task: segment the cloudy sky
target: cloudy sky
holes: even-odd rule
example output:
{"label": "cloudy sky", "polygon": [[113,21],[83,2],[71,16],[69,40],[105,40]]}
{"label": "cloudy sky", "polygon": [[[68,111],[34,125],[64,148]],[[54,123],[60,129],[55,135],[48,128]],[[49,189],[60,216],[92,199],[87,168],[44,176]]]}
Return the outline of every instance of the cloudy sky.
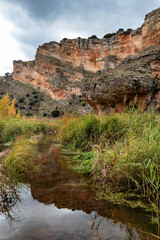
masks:
{"label": "cloudy sky", "polygon": [[7,72],[12,72],[12,60],[32,60],[35,55],[37,47],[42,44],[53,40],[58,41],[65,37],[69,38],[88,37],[94,34],[101,38],[107,33],[117,31],[120,27],[125,29],[130,28],[135,29],[139,27],[143,24],[145,14],[156,8],[160,7],[160,0],[0,0],[0,76]]}

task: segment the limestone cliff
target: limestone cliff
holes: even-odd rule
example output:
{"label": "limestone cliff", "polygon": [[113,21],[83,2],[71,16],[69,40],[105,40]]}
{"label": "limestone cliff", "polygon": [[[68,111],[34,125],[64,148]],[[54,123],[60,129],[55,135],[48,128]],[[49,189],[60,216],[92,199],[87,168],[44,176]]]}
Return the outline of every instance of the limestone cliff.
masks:
{"label": "limestone cliff", "polygon": [[155,107],[155,106],[160,107],[160,47],[150,47],[145,49],[134,55],[129,56],[123,60],[121,62],[114,70],[107,74],[105,73],[91,81],[87,80],[84,84],[82,90],[83,90],[83,94],[86,100],[97,112],[105,111],[109,113],[113,111],[119,112],[124,111],[126,107],[131,106],[140,107],[144,109],[148,108],[152,106]]}
{"label": "limestone cliff", "polygon": [[[36,87],[40,90],[50,95],[54,99],[60,100],[58,99],[68,100],[73,96],[81,96],[81,92],[82,80],[95,78],[101,72],[110,72],[110,70],[116,68],[121,61],[130,55],[133,55],[146,48],[152,46],[156,46],[160,44],[160,9],[157,9],[146,15],[144,23],[141,28],[134,30],[129,29],[125,31],[121,28],[117,33],[111,34],[107,34],[101,39],[92,38],[86,39],[63,39],[60,43],[54,42],[47,43],[38,47],[34,61],[27,62],[19,61],[14,61],[14,71],[13,75],[14,79],[26,83],[28,83]],[[88,94],[85,87],[84,95],[89,103],[91,103],[87,95]],[[159,74],[158,69],[155,74]],[[154,60],[153,65],[155,66]]]}
{"label": "limestone cliff", "polygon": [[123,111],[129,106],[139,107],[143,109],[147,109],[153,107],[160,108],[160,8],[146,15],[145,21],[140,30],[139,28],[141,39],[141,50],[136,53],[130,55],[125,58],[118,64],[114,70],[109,72],[110,73],[105,73],[91,81],[89,79],[84,82],[83,89],[83,94],[87,102],[98,112],[105,111],[109,113],[114,111],[119,112]]}

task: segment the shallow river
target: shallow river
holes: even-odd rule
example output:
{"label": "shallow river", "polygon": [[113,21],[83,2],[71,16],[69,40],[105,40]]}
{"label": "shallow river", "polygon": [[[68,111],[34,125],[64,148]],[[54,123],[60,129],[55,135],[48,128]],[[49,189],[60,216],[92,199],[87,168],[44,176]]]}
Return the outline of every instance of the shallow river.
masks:
{"label": "shallow river", "polygon": [[159,239],[155,236],[157,233],[157,226],[150,223],[150,215],[139,209],[133,209],[122,206],[117,206],[102,200],[96,200],[96,195],[87,184],[88,180],[68,169],[70,158],[62,155],[60,148],[51,144],[52,140],[43,138],[39,145],[39,150],[41,154],[40,162],[42,170],[39,174],[33,175],[29,182],[17,187],[13,187],[11,194],[9,190],[0,193],[0,239],[25,240],[46,240],[50,239],[57,240],[78,240],[82,239],[85,240],[89,239],[100,240],[150,240]]}

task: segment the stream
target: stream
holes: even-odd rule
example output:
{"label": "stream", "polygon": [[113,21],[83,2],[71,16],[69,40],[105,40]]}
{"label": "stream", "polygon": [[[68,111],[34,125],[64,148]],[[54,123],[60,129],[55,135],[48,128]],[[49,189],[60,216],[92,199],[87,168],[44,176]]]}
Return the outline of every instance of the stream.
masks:
{"label": "stream", "polygon": [[39,151],[41,155],[39,161],[41,168],[40,172],[31,176],[30,179],[26,179],[25,183],[21,183],[17,186],[13,186],[9,189],[0,192],[0,240],[76,240],[137,240],[153,240],[160,239],[157,236],[157,224],[151,224],[151,215],[140,208],[133,209],[128,207],[113,204],[104,200],[97,200],[96,195],[88,183],[88,179],[70,170],[68,167],[71,161],[71,157],[63,155],[59,146],[55,144],[53,137],[49,136],[44,136],[39,143]]}

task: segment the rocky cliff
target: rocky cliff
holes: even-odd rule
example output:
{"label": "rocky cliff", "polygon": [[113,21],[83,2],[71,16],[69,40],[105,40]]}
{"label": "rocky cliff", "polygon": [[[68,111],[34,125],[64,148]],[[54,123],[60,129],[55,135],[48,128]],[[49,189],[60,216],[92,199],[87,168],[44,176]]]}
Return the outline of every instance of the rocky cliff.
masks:
{"label": "rocky cliff", "polygon": [[158,111],[160,108],[160,9],[157,9],[146,15],[145,21],[140,30],[141,32],[141,37],[142,49],[136,53],[131,54],[123,59],[113,70],[108,73],[106,72],[99,77],[95,78],[91,81],[89,79],[85,81],[82,90],[84,96],[87,102],[98,112],[104,111],[108,113],[113,112],[120,112],[125,110],[129,106],[139,107],[142,109],[148,109],[152,107],[157,107]]}
{"label": "rocky cliff", "polygon": [[[81,38],[75,39],[63,39],[60,43],[54,42],[47,43],[38,47],[34,61],[27,62],[19,61],[14,61],[14,69],[13,78],[24,83],[28,83],[36,87],[40,90],[50,95],[54,99],[58,100],[61,99],[69,101],[74,96],[81,96],[81,89],[82,83],[86,78],[91,80],[91,88],[93,88],[93,83],[92,79],[101,80],[97,76],[100,72],[107,73],[112,69],[119,68],[119,64],[124,65],[125,61],[123,60],[130,55],[138,54],[138,52],[151,46],[156,46],[160,44],[160,9],[157,9],[146,15],[144,23],[140,28],[135,30],[129,29],[126,31],[119,29],[118,33],[107,34],[101,39],[96,38],[82,39]],[[85,84],[83,91],[86,99],[93,107],[97,95],[94,95],[93,91]],[[109,74],[109,81],[114,81]],[[90,89],[92,93],[88,98]],[[156,71],[158,71],[158,66],[156,66]],[[120,79],[122,83],[124,78]],[[135,90],[132,95],[136,94]],[[149,88],[149,91],[154,90]],[[102,101],[99,98],[98,102]],[[104,102],[108,104],[107,100]],[[107,93],[111,95],[111,92]],[[111,102],[114,99],[110,99]],[[155,66],[154,61],[153,64]],[[126,95],[127,90],[125,92]]]}
{"label": "rocky cliff", "polygon": [[102,75],[92,81],[88,79],[84,84],[82,88],[84,97],[89,104],[98,112],[105,111],[108,113],[115,111],[120,112],[124,111],[126,107],[130,106],[139,107],[145,109],[152,107],[160,107],[160,47],[150,47],[145,49],[134,55],[129,56],[123,60],[121,62],[114,70],[109,73],[102,74]]}

